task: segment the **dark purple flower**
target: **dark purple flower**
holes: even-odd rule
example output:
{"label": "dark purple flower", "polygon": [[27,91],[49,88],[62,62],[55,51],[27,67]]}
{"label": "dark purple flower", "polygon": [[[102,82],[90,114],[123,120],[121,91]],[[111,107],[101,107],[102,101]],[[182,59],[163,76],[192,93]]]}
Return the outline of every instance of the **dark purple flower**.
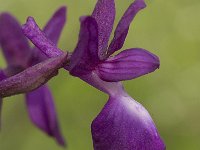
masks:
{"label": "dark purple flower", "polygon": [[[69,71],[71,75],[78,77],[100,90],[108,94],[109,95],[109,99],[103,109],[93,122],[91,127],[94,147],[95,150],[164,150],[165,146],[161,138],[151,117],[145,108],[140,104],[131,98],[125,91],[122,85],[119,81],[133,79],[154,71],[159,68],[159,58],[146,50],[139,48],[132,48],[123,51],[115,56],[110,56],[117,50],[121,49],[126,38],[130,24],[138,12],[146,6],[143,0],[135,0],[127,10],[119,22],[115,31],[113,39],[108,47],[108,43],[113,27],[115,16],[115,5],[114,0],[98,0],[95,8],[91,16],[87,17],[81,17],[81,25],[78,44],[70,59],[69,65],[64,68]],[[23,30],[26,36],[42,51],[48,56],[51,57],[64,53],[52,43],[38,27],[33,18],[29,17],[26,24],[23,26]]]}
{"label": "dark purple flower", "polygon": [[[0,44],[1,46],[8,65],[6,69],[0,70],[0,97],[4,97],[22,93],[26,93],[26,101],[27,107],[31,120],[35,125],[46,133],[50,136],[54,137],[60,145],[65,146],[65,141],[60,131],[55,108],[53,98],[49,89],[46,84],[44,85],[47,81],[58,73],[58,69],[63,67],[66,63],[68,58],[68,54],[63,54],[57,57],[49,59],[39,50],[35,47],[31,48],[28,42],[21,29],[20,25],[15,18],[8,13],[2,13],[0,16]],[[66,7],[62,7],[56,11],[43,30],[46,35],[53,43],[57,44],[60,35],[65,23],[66,17]],[[2,104],[2,99],[0,99],[0,108]]]}

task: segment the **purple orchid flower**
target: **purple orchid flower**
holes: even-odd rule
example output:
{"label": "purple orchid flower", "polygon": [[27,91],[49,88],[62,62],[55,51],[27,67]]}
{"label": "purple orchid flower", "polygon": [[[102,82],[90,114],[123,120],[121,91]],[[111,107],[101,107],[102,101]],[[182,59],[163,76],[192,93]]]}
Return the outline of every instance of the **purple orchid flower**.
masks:
{"label": "purple orchid flower", "polygon": [[[59,68],[63,67],[67,60],[68,56],[65,54],[59,56],[51,59],[47,59],[47,57],[39,50],[35,47],[31,48],[26,37],[24,35],[19,24],[15,18],[8,13],[2,13],[0,16],[0,44],[7,62],[8,66],[5,70],[0,70],[0,97],[4,97],[9,96],[16,94],[25,93],[26,103],[28,112],[32,122],[39,128],[43,131],[50,136],[54,137],[60,145],[65,146],[65,141],[60,131],[57,117],[53,99],[52,95],[47,85],[42,85],[45,83],[53,76],[57,75]],[[62,7],[56,11],[43,30],[46,35],[53,43],[57,43],[60,35],[65,23],[66,17],[66,7]],[[0,108],[2,104],[2,99],[0,99]]]}
{"label": "purple orchid flower", "polygon": [[[108,42],[112,31],[115,18],[115,5],[114,0],[98,0],[92,16],[85,17],[81,17],[81,25],[78,44],[70,59],[69,65],[65,66],[65,69],[69,71],[71,75],[78,77],[93,86],[109,95],[109,99],[101,112],[94,120],[91,127],[94,149],[97,150],[165,150],[165,145],[162,140],[150,115],[144,107],[129,96],[125,91],[120,81],[133,79],[154,71],[159,68],[159,58],[146,50],[139,48],[132,48],[121,52],[115,56],[110,56],[117,50],[121,49],[126,38],[130,24],[138,12],[146,6],[144,0],[135,0],[127,10],[119,22],[114,34],[114,38],[108,47]],[[64,53],[54,45],[39,28],[32,17],[29,17],[26,24],[23,26],[23,30],[26,36],[42,51],[49,57],[57,56]]]}

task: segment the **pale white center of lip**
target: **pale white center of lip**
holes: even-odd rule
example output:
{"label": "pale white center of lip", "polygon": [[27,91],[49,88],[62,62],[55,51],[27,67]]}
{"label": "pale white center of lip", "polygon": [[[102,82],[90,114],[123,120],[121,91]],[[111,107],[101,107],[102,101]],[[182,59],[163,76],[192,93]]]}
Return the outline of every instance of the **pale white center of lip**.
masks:
{"label": "pale white center of lip", "polygon": [[124,108],[127,114],[131,116],[140,122],[142,126],[149,130],[155,131],[155,127],[154,127],[155,125],[150,115],[146,109],[139,103],[130,97],[131,96],[125,95],[121,95],[120,98],[120,102]]}

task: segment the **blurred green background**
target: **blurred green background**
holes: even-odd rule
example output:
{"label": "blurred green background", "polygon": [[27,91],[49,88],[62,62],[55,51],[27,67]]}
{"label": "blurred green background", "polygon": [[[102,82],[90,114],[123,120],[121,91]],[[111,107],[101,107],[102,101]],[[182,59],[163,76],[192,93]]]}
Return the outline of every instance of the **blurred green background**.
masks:
{"label": "blurred green background", "polygon": [[[124,82],[126,89],[131,96],[145,106],[152,116],[162,137],[166,144],[168,150],[200,150],[200,144],[200,67],[200,0],[171,0],[167,1],[161,0],[146,0],[148,7],[140,13],[136,17],[130,28],[126,43],[123,48],[142,47],[156,54],[160,57],[161,63],[160,69],[153,73],[134,80]],[[69,76],[63,69],[58,76],[50,81],[49,84],[52,90],[57,108],[61,126],[63,133],[67,140],[68,144],[68,150],[92,150],[92,143],[90,129],[90,124],[95,117],[100,111],[108,98],[105,94],[93,88],[77,78]],[[42,28],[46,22],[57,8],[62,5],[68,5],[68,20],[58,46],[62,49],[72,51],[76,44],[78,36],[79,24],[78,18],[82,15],[90,15],[96,2],[95,0],[0,0],[0,12],[7,11],[11,12],[23,24],[28,16],[33,16]],[[33,150],[37,149],[52,150],[63,150],[54,141],[53,139],[49,138],[32,125],[27,114],[23,95],[5,98],[2,118],[3,122],[0,137],[0,150]],[[134,0],[116,0],[117,13],[116,24],[127,7]],[[2,68],[6,66],[3,56],[0,53],[0,67]]]}

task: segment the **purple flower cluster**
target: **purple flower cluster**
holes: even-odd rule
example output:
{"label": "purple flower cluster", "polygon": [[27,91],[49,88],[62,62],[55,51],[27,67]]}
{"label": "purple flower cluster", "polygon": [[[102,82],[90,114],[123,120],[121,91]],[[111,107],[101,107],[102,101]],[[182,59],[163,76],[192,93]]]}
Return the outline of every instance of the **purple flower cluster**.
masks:
{"label": "purple flower cluster", "polygon": [[[112,54],[122,48],[128,33],[129,27],[134,18],[139,11],[146,7],[144,0],[135,0],[126,11],[120,20],[114,32],[114,36],[109,45],[110,36],[112,31],[115,18],[115,4],[114,0],[98,0],[94,10],[91,16],[82,16],[80,19],[80,26],[79,39],[76,47],[73,53],[65,53],[56,46],[57,42],[65,21],[65,8],[63,7],[56,12],[43,31],[38,26],[33,18],[29,17],[26,23],[22,27],[22,31],[14,18],[7,14],[2,14],[0,18],[0,42],[6,59],[8,63],[8,68],[0,71],[0,97],[4,97],[26,92],[26,100],[30,116],[34,124],[51,136],[55,137],[60,144],[64,146],[64,141],[60,132],[52,97],[50,92],[45,84],[50,78],[56,75],[58,69],[63,68],[68,71],[73,76],[77,77],[103,92],[109,95],[109,99],[102,110],[92,123],[91,127],[94,149],[97,150],[165,150],[165,146],[150,115],[144,107],[129,96],[124,89],[121,81],[133,79],[154,71],[159,68],[159,58],[147,50],[140,48],[131,48],[123,51],[113,56]],[[24,35],[31,40],[37,48],[30,48]]]}
{"label": "purple flower cluster", "polygon": [[[0,70],[0,92],[1,97],[11,96],[12,95],[22,93],[26,93],[25,99],[28,110],[29,115],[33,123],[39,128],[45,132],[49,135],[55,137],[59,144],[65,145],[64,140],[59,130],[59,125],[57,119],[56,112],[52,96],[50,91],[47,85],[43,85],[52,77],[58,74],[58,69],[63,67],[66,63],[68,55],[64,54],[54,58],[48,59],[39,49],[35,47],[31,48],[26,37],[25,37],[17,20],[8,13],[2,13],[0,16],[0,44],[2,48],[4,55],[8,65],[6,69]],[[47,24],[43,30],[47,37],[55,43],[57,43],[61,32],[65,22],[66,8],[62,7],[54,14]]]}

